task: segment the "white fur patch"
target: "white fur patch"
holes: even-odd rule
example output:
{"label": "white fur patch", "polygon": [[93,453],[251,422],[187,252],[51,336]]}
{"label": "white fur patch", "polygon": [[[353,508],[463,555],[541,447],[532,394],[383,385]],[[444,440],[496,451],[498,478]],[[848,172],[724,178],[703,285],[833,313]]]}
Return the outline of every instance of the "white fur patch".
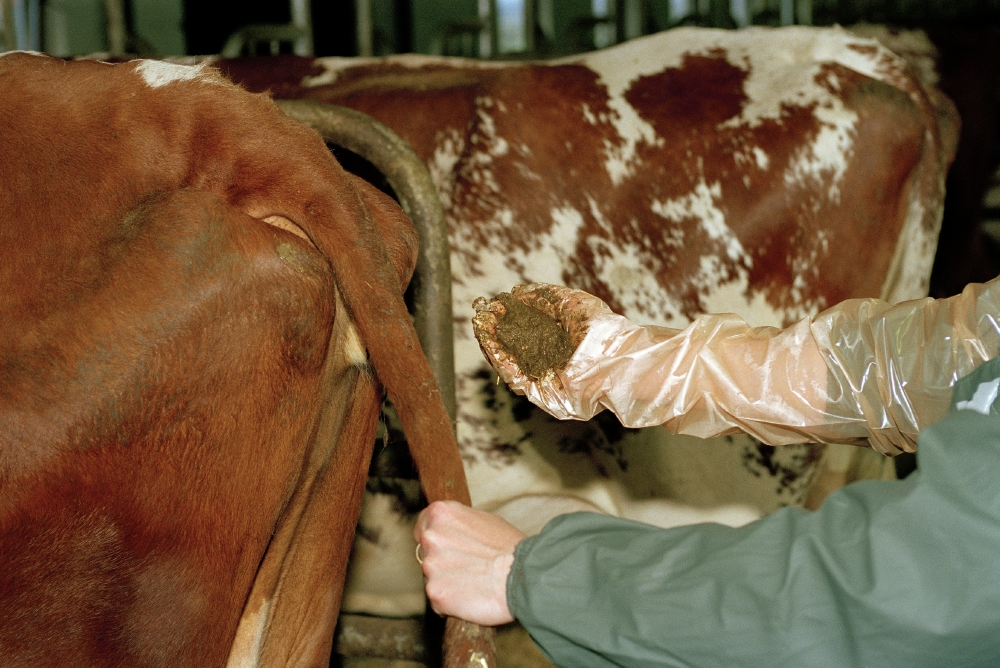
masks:
{"label": "white fur patch", "polygon": [[204,64],[192,66],[152,60],[142,60],[136,68],[136,72],[142,76],[146,84],[152,88],[158,88],[179,81],[190,81],[197,80],[203,76]]}
{"label": "white fur patch", "polygon": [[345,353],[352,365],[359,366],[363,366],[368,363],[367,352],[360,335],[354,323],[351,321],[348,325],[344,343],[344,349]]}
{"label": "white fur patch", "polygon": [[465,142],[458,130],[451,128],[437,132],[435,152],[428,164],[430,175],[445,211],[451,207],[453,190],[456,176],[455,167],[461,157],[465,147]]}
{"label": "white fur patch", "polygon": [[386,57],[367,58],[349,57],[325,57],[314,59],[313,64],[324,69],[321,74],[303,77],[301,85],[308,88],[334,84],[342,71],[358,67],[373,66],[400,66],[416,70],[427,67],[449,67],[459,69],[471,68],[484,69],[494,69],[510,67],[510,62],[490,61],[418,54],[403,54]]}
{"label": "white fur patch", "polygon": [[726,256],[732,260],[749,259],[738,239],[726,223],[724,213],[716,203],[722,199],[721,185],[717,181],[710,186],[702,178],[689,194],[683,197],[664,201],[654,201],[651,208],[653,212],[662,217],[677,222],[681,222],[687,219],[699,220],[701,226],[709,238],[719,242],[725,249]]}
{"label": "white fur patch", "polygon": [[251,612],[245,610],[240,620],[236,635],[232,644],[226,668],[260,668],[264,634],[270,621],[270,614],[272,603],[272,599],[265,599],[261,604],[258,610]]}

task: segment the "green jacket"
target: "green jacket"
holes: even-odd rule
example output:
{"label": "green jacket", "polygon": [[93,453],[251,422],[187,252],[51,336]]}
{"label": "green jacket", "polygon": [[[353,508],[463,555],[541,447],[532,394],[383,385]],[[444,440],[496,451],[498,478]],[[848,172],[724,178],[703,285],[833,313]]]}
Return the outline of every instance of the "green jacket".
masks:
{"label": "green jacket", "polygon": [[922,431],[918,443],[919,471],[902,481],[862,481],[832,493],[817,512],[788,507],[742,528],[705,524],[664,530],[607,516],[579,513],[556,518],[538,535],[519,544],[507,586],[510,609],[554,664],[566,668],[625,666],[907,667],[1000,666],[1000,400],[1000,358],[994,358],[956,384],[949,416]]}

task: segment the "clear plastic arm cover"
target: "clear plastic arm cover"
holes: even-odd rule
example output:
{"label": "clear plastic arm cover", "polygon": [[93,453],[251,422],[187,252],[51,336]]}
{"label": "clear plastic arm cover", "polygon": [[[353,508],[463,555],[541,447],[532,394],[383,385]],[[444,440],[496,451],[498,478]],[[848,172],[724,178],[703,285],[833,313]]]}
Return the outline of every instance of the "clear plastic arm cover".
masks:
{"label": "clear plastic arm cover", "polygon": [[521,301],[555,318],[568,331],[576,349],[566,367],[537,379],[526,377],[513,358],[496,342],[495,325],[504,308],[499,301],[476,300],[475,333],[487,358],[510,388],[559,419],[589,419],[606,407],[627,427],[664,426],[672,432],[705,438],[744,432],[772,445],[812,442],[867,444],[888,455],[914,450],[918,432],[947,413],[954,382],[997,354],[1000,341],[1000,277],[988,283],[969,285],[962,294],[942,301],[928,298],[891,305],[877,299],[851,299],[784,329],[751,326],[734,314],[702,315],[683,330],[637,325],[614,313],[598,298],[577,290],[544,284],[517,286],[511,292]]}

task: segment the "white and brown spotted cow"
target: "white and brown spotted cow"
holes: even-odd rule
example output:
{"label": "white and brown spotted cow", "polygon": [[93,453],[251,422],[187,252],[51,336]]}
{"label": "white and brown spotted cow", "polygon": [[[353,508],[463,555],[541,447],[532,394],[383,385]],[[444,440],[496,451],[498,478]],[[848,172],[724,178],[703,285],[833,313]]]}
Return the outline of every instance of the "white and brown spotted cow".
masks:
{"label": "white and brown spotted cow", "polygon": [[[942,211],[943,179],[952,155],[957,124],[947,100],[923,84],[905,62],[878,44],[837,29],[794,28],[729,31],[677,29],[604,50],[544,63],[492,63],[410,55],[376,59],[291,59],[220,61],[221,69],[251,88],[354,107],[383,121],[411,144],[432,172],[449,223],[452,254],[459,440],[476,506],[534,513],[547,497],[560,495],[560,508],[586,507],[671,525],[670,502],[706,509],[735,504],[750,508],[740,519],[803,503],[824,448],[810,445],[774,449],[740,436],[707,441],[671,436],[662,429],[628,430],[604,415],[589,423],[558,423],[498,385],[475,344],[470,325],[472,299],[532,281],[566,284],[595,294],[634,321],[680,327],[702,312],[736,312],[754,325],[784,325],[850,297],[878,297],[894,301],[925,295]],[[387,612],[382,603],[358,594],[353,604]],[[405,522],[383,534],[405,542]]]}

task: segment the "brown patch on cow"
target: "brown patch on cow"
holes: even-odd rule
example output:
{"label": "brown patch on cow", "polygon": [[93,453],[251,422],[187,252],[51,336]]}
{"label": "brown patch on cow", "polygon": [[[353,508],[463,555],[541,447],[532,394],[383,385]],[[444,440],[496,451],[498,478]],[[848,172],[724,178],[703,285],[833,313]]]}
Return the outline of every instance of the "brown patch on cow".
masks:
{"label": "brown patch on cow", "polygon": [[[721,52],[708,56],[688,56],[681,67],[637,80],[625,96],[664,140],[664,147],[638,146],[640,164],[634,182],[659,181],[667,198],[690,191],[699,179],[720,185],[717,205],[734,235],[749,253],[748,293],[762,293],[775,309],[793,312],[805,302],[821,307],[853,296],[877,296],[895,245],[885,240],[896,238],[905,215],[903,188],[919,158],[922,125],[920,115],[904,92],[833,63],[821,67],[814,80],[858,114],[857,132],[839,190],[841,200],[826,197],[835,176],[832,171],[816,173],[800,183],[786,184],[784,174],[803,148],[811,145],[823,129],[816,103],[782,106],[778,119],[762,118],[752,126],[722,123],[740,114],[747,100],[742,86],[749,73],[725,61]],[[704,311],[701,301],[706,286],[692,283],[701,255],[718,256],[719,281],[733,280],[740,265],[727,259],[716,242],[702,234],[697,217],[681,221],[661,220],[638,216],[639,238],[652,239],[658,256],[667,259],[657,277],[661,285],[680,300],[685,317],[692,318]],[[765,170],[736,156],[757,146],[769,156]],[[669,244],[663,228],[675,226],[683,244]],[[673,173],[653,174],[647,165],[673,164]],[[857,248],[852,263],[831,249]],[[617,236],[633,241],[627,225],[615,226]],[[648,190],[636,193],[635,201],[651,200]]]}
{"label": "brown patch on cow", "polygon": [[280,99],[297,97],[303,78],[320,75],[326,70],[313,59],[290,55],[280,55],[266,58],[250,57],[219,60],[215,65],[226,77],[239,84],[251,92],[259,93],[270,92],[274,98]]}
{"label": "brown patch on cow", "polygon": [[[728,214],[727,222],[752,255],[752,265],[749,269],[748,280],[751,290],[767,294],[768,302],[777,309],[793,309],[806,300],[826,304],[823,281],[809,280],[797,296],[791,290],[805,259],[814,251],[817,262],[824,260],[821,240],[828,222],[825,204],[817,210],[813,205],[818,193],[828,190],[832,176],[790,187],[785,182],[784,172],[798,151],[815,140],[822,127],[815,115],[816,104],[804,106],[782,105],[779,119],[766,119],[754,128],[741,127],[732,131],[733,141],[743,145],[764,147],[771,162],[767,170],[749,168],[722,175],[722,186]],[[767,197],[760,197],[761,192],[772,193]]]}
{"label": "brown patch on cow", "polygon": [[917,184],[916,174],[925,146],[925,120],[909,96],[887,84],[875,81],[841,66],[832,64],[824,67],[816,81],[825,81],[829,71],[836,75],[844,105],[858,115],[851,159],[840,186],[841,204],[829,207],[822,225],[830,235],[830,248],[852,249],[851,262],[846,262],[843,255],[830,254],[819,267],[824,282],[830,282],[830,288],[850,285],[851,293],[830,290],[832,302],[856,296],[878,296],[895,248],[895,244],[907,216],[910,194],[905,190]]}
{"label": "brown patch on cow", "polygon": [[706,132],[712,134],[716,126],[740,114],[748,99],[742,87],[750,73],[729,63],[723,50],[714,48],[705,55],[686,54],[680,68],[668,68],[655,74],[639,77],[625,94],[625,99],[647,120],[651,122],[658,134],[668,142],[679,139],[678,135]]}
{"label": "brown patch on cow", "polygon": [[[644,120],[649,121],[663,141],[663,146],[642,145],[636,149],[641,162],[634,179],[635,201],[647,204],[677,198],[693,191],[700,182],[719,185],[718,209],[724,213],[726,224],[743,247],[754,254],[747,260],[728,257],[723,246],[707,235],[697,216],[670,221],[649,212],[634,212],[636,233],[626,232],[633,244],[643,238],[651,239],[655,256],[666,260],[657,273],[658,282],[681,303],[681,312],[690,319],[705,311],[702,300],[712,286],[698,281],[704,255],[718,258],[716,282],[734,281],[742,269],[748,272],[749,292],[762,292],[776,309],[792,306],[814,295],[788,296],[788,288],[794,281],[793,258],[807,224],[791,214],[782,173],[798,148],[814,139],[819,130],[812,106],[798,107],[784,106],[778,119],[761,119],[753,128],[742,124],[723,127],[725,122],[739,116],[749,100],[743,87],[751,71],[730,64],[721,49],[703,55],[688,54],[680,67],[637,79],[624,95]],[[764,170],[745,156],[756,147],[765,151],[770,162]],[[662,184],[650,190],[642,185],[650,182]],[[761,197],[760,192],[773,192],[772,197]]]}
{"label": "brown patch on cow", "polygon": [[[220,70],[255,93],[270,90],[275,99],[306,99],[345,106],[361,111],[386,124],[408,143],[422,160],[429,163],[437,144],[436,132],[427,132],[429,127],[440,128],[439,121],[464,135],[469,129],[478,92],[497,70],[491,69],[428,65],[412,67],[390,61],[383,61],[351,67],[338,72],[333,83],[309,88],[303,85],[304,78],[325,74],[326,69],[312,60],[295,57],[223,60],[219,62]],[[258,61],[267,61],[258,68],[251,66]],[[429,126],[428,119],[435,119],[435,123]]]}
{"label": "brown patch on cow", "polygon": [[497,316],[496,336],[503,349],[514,358],[521,370],[530,378],[539,379],[550,370],[559,370],[565,367],[573,354],[574,348],[569,335],[554,318],[526,305],[509,293],[501,293],[496,298],[505,306],[505,314]]}
{"label": "brown patch on cow", "polygon": [[[710,255],[718,259],[716,281],[721,282],[735,280],[743,263],[728,256],[718,242],[708,237],[697,215],[678,220],[668,220],[651,212],[652,202],[672,200],[692,193],[699,183],[722,185],[719,206],[728,221],[738,217],[739,202],[731,202],[732,192],[739,200],[747,188],[742,177],[748,171],[739,169],[732,155],[746,145],[755,145],[737,129],[721,129],[719,125],[741,113],[748,100],[743,86],[751,71],[730,64],[723,49],[714,49],[705,54],[686,54],[680,66],[636,79],[624,96],[641,117],[652,125],[662,142],[661,146],[642,145],[636,148],[640,164],[628,187],[634,189],[632,210],[635,232],[627,232],[629,243],[637,243],[645,237],[653,242],[652,255],[665,260],[656,272],[658,283],[680,302],[683,315],[690,319],[703,312],[702,298],[712,286],[699,282],[703,256]],[[662,184],[650,191],[642,185],[650,182]],[[746,244],[734,228],[741,243]],[[643,314],[656,318],[656,313]]]}

